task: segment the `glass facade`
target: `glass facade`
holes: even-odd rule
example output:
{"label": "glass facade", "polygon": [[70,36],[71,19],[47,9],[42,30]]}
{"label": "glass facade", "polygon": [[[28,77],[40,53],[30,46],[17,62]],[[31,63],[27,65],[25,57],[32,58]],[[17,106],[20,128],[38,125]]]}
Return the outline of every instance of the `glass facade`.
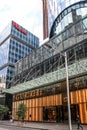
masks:
{"label": "glass facade", "polygon": [[[54,35],[58,34],[62,31],[64,31],[64,29],[68,28],[83,18],[87,15],[87,2],[85,1],[81,1],[83,2],[79,2],[70,6],[61,12],[57,17],[53,24],[52,29],[51,27],[50,37],[54,36]],[[78,25],[78,29],[80,27],[81,29],[81,25]]]}
{"label": "glass facade", "polygon": [[86,1],[84,0],[47,0],[47,4],[48,12],[47,14],[48,18],[48,32],[50,35],[50,31],[53,23],[56,17],[66,8],[73,4],[81,1]]}
{"label": "glass facade", "polygon": [[57,1],[59,0],[47,0],[48,4],[47,3],[48,7],[48,31],[50,34],[51,25],[52,27],[53,22],[57,16],[58,14],[58,10]]}
{"label": "glass facade", "polygon": [[0,47],[0,67],[7,63],[8,63],[9,51],[10,39],[9,39],[5,41],[4,44],[3,43]]}
{"label": "glass facade", "polygon": [[37,48],[39,45],[39,41],[38,37],[37,37],[28,31],[26,30],[21,26],[16,23],[17,22],[12,21],[3,31],[0,35],[0,79],[3,76],[5,76],[6,81],[5,81],[7,85],[10,82],[14,75],[14,65],[17,61],[26,56],[35,48]]}
{"label": "glass facade", "polygon": [[12,26],[13,25],[11,29],[11,34],[24,41],[25,43],[26,41],[26,44],[32,45],[34,47],[38,47],[38,45],[39,41],[37,37],[28,31],[26,30],[21,26],[14,22],[12,22]]}
{"label": "glass facade", "polygon": [[58,13],[59,13],[69,6],[80,1],[86,1],[84,0],[57,0],[58,8]]}

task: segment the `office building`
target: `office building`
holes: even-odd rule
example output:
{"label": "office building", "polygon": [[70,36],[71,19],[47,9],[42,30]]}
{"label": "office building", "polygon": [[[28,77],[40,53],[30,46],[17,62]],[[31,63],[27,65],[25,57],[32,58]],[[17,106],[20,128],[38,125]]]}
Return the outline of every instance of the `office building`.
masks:
{"label": "office building", "polygon": [[12,113],[16,120],[17,119],[16,112],[20,103],[24,103],[26,105],[27,109],[25,120],[26,121],[60,122],[68,122],[67,98],[66,75],[65,62],[65,58],[63,54],[66,52],[67,56],[68,69],[69,87],[70,101],[71,119],[74,123],[78,114],[80,115],[81,123],[83,124],[87,124],[87,1],[81,1],[79,2],[71,5],[60,13],[55,20],[52,26],[50,34],[50,39],[44,44],[37,49],[36,49],[29,55],[16,63],[15,66],[16,67],[15,76],[12,83],[11,82],[12,87],[11,88],[6,90],[7,95],[8,97],[8,101],[10,100],[9,95],[9,94],[13,97],[12,108]]}
{"label": "office building", "polygon": [[39,41],[38,37],[33,34],[24,28],[20,25],[13,21],[2,31],[2,33],[0,35],[0,84],[2,85],[0,85],[3,89],[3,82],[4,84],[4,88],[9,87],[7,86],[11,83],[10,82],[14,75],[15,69],[14,70],[14,65],[17,61],[26,56],[30,53],[31,53],[33,49],[37,48],[39,45]]}
{"label": "office building", "polygon": [[49,37],[50,30],[54,20],[55,20],[56,17],[58,13],[57,2],[57,0],[50,0],[52,1],[48,0],[42,0],[43,4],[43,39],[47,39],[45,38]]}

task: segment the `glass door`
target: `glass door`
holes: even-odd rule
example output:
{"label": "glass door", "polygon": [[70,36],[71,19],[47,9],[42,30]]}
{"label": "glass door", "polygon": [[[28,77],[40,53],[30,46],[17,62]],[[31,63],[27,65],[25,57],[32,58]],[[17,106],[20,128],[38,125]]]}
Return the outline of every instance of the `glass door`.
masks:
{"label": "glass door", "polygon": [[55,122],[56,120],[56,107],[47,107],[45,108],[44,106],[43,111],[43,120],[46,121]]}

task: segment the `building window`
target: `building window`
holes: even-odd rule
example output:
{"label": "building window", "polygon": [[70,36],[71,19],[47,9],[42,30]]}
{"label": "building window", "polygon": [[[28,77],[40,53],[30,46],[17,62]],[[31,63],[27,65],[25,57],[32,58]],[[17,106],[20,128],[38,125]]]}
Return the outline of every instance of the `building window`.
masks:
{"label": "building window", "polygon": [[87,43],[84,44],[84,49],[85,57],[87,57]]}
{"label": "building window", "polygon": [[80,45],[76,47],[76,58],[77,60],[84,57],[84,54],[83,45]]}

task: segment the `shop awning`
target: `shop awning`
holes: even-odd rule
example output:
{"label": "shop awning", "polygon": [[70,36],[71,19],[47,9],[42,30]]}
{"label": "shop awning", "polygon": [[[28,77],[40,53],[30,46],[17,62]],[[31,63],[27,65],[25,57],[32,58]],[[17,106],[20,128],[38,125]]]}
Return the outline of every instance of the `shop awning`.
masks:
{"label": "shop awning", "polygon": [[[56,82],[57,82],[66,78],[66,73],[65,68],[58,68],[58,70],[50,73],[47,73],[42,76],[32,80],[19,84],[10,88],[5,90],[5,93],[8,93],[13,94],[29,90],[41,87],[42,86],[46,86],[44,85],[50,84]],[[77,62],[68,66],[68,73],[69,77],[75,76],[79,74],[87,73],[87,59],[83,59],[85,60],[77,61],[75,61]]]}

